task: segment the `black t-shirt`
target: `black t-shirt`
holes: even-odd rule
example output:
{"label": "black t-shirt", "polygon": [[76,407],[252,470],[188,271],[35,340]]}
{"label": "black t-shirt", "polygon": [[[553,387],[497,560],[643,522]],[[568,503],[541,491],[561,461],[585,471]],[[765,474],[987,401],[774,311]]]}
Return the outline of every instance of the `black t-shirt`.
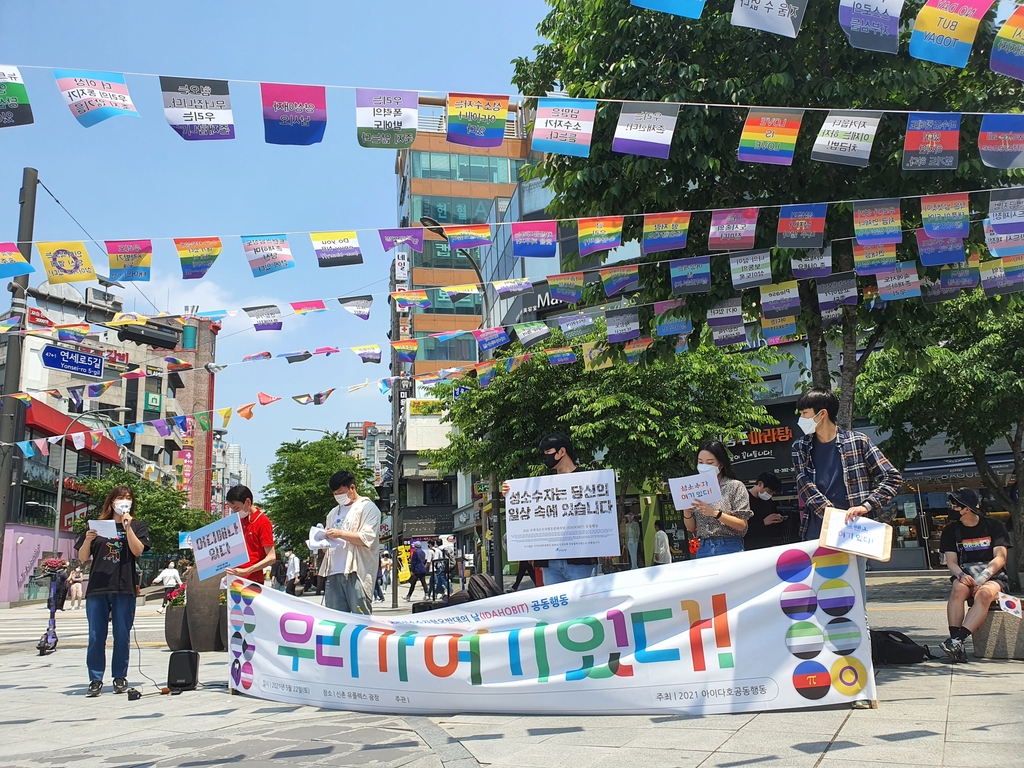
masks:
{"label": "black t-shirt", "polygon": [[[127,594],[134,595],[137,582],[136,559],[129,546],[122,525],[117,524],[119,538],[112,541],[98,535],[92,542],[90,552],[92,560],[92,567],[89,578],[86,597],[95,594]],[[143,522],[135,518],[132,523],[132,528],[137,538],[144,544],[144,552],[150,549],[148,526]],[[83,532],[76,541],[75,548],[76,552],[82,547],[85,541],[86,532]]]}
{"label": "black t-shirt", "polygon": [[[841,456],[837,443],[837,438],[827,442],[821,442],[815,436],[812,440],[811,457],[814,470],[814,482],[819,491],[826,497],[833,508],[846,510],[850,507]],[[819,538],[823,519],[815,514],[809,512],[810,518],[804,540],[815,540]]]}
{"label": "black t-shirt", "polygon": [[[956,553],[960,565],[967,563],[989,563],[994,557],[994,547],[1000,546],[1009,548],[1010,544],[1006,529],[1000,521],[985,517],[980,517],[977,526],[969,527],[958,520],[945,526],[941,535],[940,546],[942,553]],[[961,542],[956,540],[959,531]]]}
{"label": "black t-shirt", "polygon": [[744,545],[746,549],[765,547],[780,543],[785,533],[784,522],[766,526],[763,522],[767,516],[777,512],[777,503],[773,500],[764,500],[748,492],[750,507],[753,513],[752,517],[747,521],[748,525],[747,531],[744,537]]}

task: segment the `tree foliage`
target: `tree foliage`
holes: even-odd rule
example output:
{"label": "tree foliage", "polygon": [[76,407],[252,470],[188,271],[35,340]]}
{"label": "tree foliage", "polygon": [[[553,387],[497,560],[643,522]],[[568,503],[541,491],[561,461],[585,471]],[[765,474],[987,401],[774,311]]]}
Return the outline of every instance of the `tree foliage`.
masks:
{"label": "tree foliage", "polygon": [[[1024,541],[1024,518],[1019,497],[1008,492],[986,457],[986,451],[1002,439],[1010,445],[1017,481],[1024,475],[1024,315],[1004,298],[994,310],[979,290],[943,305],[928,336],[939,337],[943,342],[934,345],[908,338],[902,350],[886,350],[872,358],[860,380],[858,395],[858,407],[880,427],[893,433],[882,446],[889,456],[901,465],[920,458],[920,447],[928,440],[945,432],[951,451],[964,451],[973,457],[985,485],[1012,514],[1017,541]],[[1024,567],[1024,554],[1018,546],[1018,561]]]}
{"label": "tree foliage", "polygon": [[294,546],[297,554],[307,555],[305,544],[310,527],[325,521],[327,514],[336,506],[329,487],[330,477],[340,470],[349,470],[356,476],[360,494],[372,498],[377,497],[372,485],[373,475],[353,453],[357,448],[357,442],[338,433],[331,432],[314,442],[300,440],[282,443],[275,453],[276,459],[268,468],[269,484],[265,487],[262,505],[274,525],[278,542]]}
{"label": "tree foliage", "polygon": [[94,506],[87,517],[95,518],[108,493],[116,486],[127,486],[131,488],[136,500],[136,516],[148,526],[150,537],[150,552],[159,555],[171,555],[178,552],[178,533],[197,530],[213,520],[207,511],[187,508],[188,498],[186,493],[178,491],[171,487],[151,482],[123,469],[115,467],[106,471],[101,478],[88,478],[81,480]]}
{"label": "tree foliage", "polygon": [[[514,81],[524,95],[542,95],[556,89],[572,97],[824,108],[933,111],[1018,111],[1024,85],[988,70],[995,8],[986,15],[966,69],[935,65],[908,57],[909,25],[901,26],[901,54],[894,56],[851,48],[837,21],[835,3],[808,3],[801,32],[795,40],[730,25],[730,15],[707,8],[699,21],[636,8],[626,0],[548,0],[553,10],[537,29],[545,40],[531,58],[516,59]],[[963,115],[959,168],[955,171],[903,172],[900,165],[907,117],[889,112],[882,120],[866,169],[811,161],[811,146],[827,114],[823,111],[805,112],[792,167],[737,162],[737,149],[747,109],[682,106],[668,161],[615,153],[610,150],[619,108],[616,103],[600,102],[589,159],[550,154],[526,170],[555,192],[550,212],[558,218],[693,210],[688,251],[654,255],[646,261],[705,253],[711,209],[761,206],[756,247],[775,246],[778,210],[763,207],[783,204],[912,196],[901,203],[904,226],[920,227],[920,204],[913,196],[991,188],[1022,174],[983,167],[975,146],[981,117]],[[800,327],[808,336],[814,385],[830,386],[834,371],[825,346],[826,332],[834,335],[843,352],[840,422],[850,424],[857,376],[872,349],[896,346],[930,322],[931,308],[910,300],[844,308],[842,322],[825,332],[812,283],[802,282]],[[852,269],[852,205],[830,205],[825,235],[833,242],[835,271]],[[712,292],[687,299],[697,329],[710,305],[737,294],[731,285],[727,258],[712,259]],[[641,268],[645,302],[666,299],[670,292],[667,268]],[[790,251],[776,249],[771,263],[776,282],[791,279]],[[916,259],[914,236],[908,232],[898,250],[900,260]],[[971,249],[985,253],[980,219],[972,225]],[[641,236],[642,219],[627,219],[626,238]],[[903,18],[913,18],[923,3],[913,0],[904,7]],[[757,315],[756,291],[743,296],[748,311]],[[983,195],[975,195],[974,207],[987,203]],[[922,272],[937,278],[937,267]]]}
{"label": "tree foliage", "polygon": [[[448,447],[425,453],[433,465],[446,472],[469,471],[505,479],[542,473],[537,443],[549,432],[562,431],[572,438],[580,465],[612,467],[620,472],[621,488],[660,482],[693,469],[698,442],[710,438],[733,439],[757,424],[771,423],[765,409],[754,403],[754,393],[763,390],[761,377],[778,355],[766,349],[744,353],[729,353],[706,344],[690,353],[665,357],[649,354],[646,361],[633,365],[612,350],[606,356],[613,367],[587,372],[582,361],[553,367],[545,358],[541,350],[567,344],[560,330],[528,351],[535,356],[511,372],[503,370],[506,357],[499,358],[499,372],[487,387],[481,388],[475,379],[439,384],[434,390],[448,409],[444,419],[454,426]],[[525,353],[518,341],[500,354],[513,356]],[[572,340],[574,344],[599,339],[597,333]],[[469,387],[454,400],[454,386]]]}

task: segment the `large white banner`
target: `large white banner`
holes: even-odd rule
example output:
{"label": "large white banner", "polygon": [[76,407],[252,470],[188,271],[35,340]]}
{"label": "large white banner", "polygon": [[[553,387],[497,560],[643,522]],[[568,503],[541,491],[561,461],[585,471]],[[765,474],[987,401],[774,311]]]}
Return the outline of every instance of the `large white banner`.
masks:
{"label": "large white banner", "polygon": [[367,617],[333,611],[247,581],[235,580],[229,585],[230,686],[237,691],[274,701],[369,712],[441,714],[450,712],[556,714],[722,713],[834,705],[876,697],[864,607],[854,556],[806,543],[629,571],[534,589],[412,616]]}
{"label": "large white banner", "polygon": [[510,561],[617,556],[621,551],[618,532],[618,521],[614,470],[597,470],[508,480],[509,492],[505,497],[507,546]]}

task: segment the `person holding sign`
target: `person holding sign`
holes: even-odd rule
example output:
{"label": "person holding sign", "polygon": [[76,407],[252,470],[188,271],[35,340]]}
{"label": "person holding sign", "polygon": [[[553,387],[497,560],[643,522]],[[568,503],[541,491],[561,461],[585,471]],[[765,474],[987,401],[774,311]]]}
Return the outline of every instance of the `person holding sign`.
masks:
{"label": "person holding sign", "polygon": [[341,470],[330,478],[329,487],[338,505],[327,516],[325,536],[329,543],[330,563],[325,592],[325,605],[332,610],[368,615],[372,613],[373,592],[379,564],[379,548],[380,510],[373,501],[359,494],[356,479],[352,472]]}
{"label": "person holding sign", "polygon": [[243,577],[260,584],[264,583],[264,568],[276,562],[272,524],[269,519],[253,502],[253,495],[250,489],[243,485],[237,485],[229,490],[226,497],[230,509],[239,516],[249,558],[247,563],[241,566],[227,569],[228,574]]}
{"label": "person holding sign", "polygon": [[86,697],[99,697],[103,687],[102,682],[106,667],[105,652],[108,624],[112,625],[114,640],[111,662],[114,693],[126,693],[128,686],[126,678],[129,666],[130,636],[136,610],[137,560],[150,546],[148,526],[135,518],[135,500],[132,490],[126,486],[115,486],[108,494],[100,510],[99,521],[110,521],[115,527],[114,535],[104,536],[92,527],[81,534],[76,542],[77,558],[83,563],[93,560],[86,596],[86,613],[89,629],[87,667],[90,681]]}
{"label": "person holding sign", "polygon": [[[980,499],[977,491],[970,488],[962,488],[948,495],[948,506],[959,519],[945,526],[941,533],[940,547],[951,575],[952,589],[947,605],[947,615],[950,637],[941,643],[942,650],[955,662],[967,662],[965,640],[985,621],[991,603],[1010,588],[1004,570],[1010,544],[1006,529],[999,521],[980,515]],[[965,616],[965,601],[972,597],[974,603]]]}
{"label": "person holding sign", "polygon": [[697,458],[697,469],[700,474],[712,474],[717,478],[721,492],[721,499],[710,503],[697,499],[692,499],[692,506],[683,510],[684,525],[688,531],[697,533],[700,543],[696,558],[704,558],[743,551],[743,540],[752,511],[749,504],[749,495],[744,484],[736,478],[726,449],[722,441],[706,441],[700,445]]}

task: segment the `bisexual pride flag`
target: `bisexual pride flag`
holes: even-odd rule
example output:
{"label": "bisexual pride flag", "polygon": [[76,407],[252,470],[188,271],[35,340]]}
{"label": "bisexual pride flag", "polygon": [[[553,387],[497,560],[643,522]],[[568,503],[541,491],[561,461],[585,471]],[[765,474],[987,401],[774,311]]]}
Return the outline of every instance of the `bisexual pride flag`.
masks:
{"label": "bisexual pride flag", "polygon": [[512,222],[512,233],[513,255],[520,258],[554,258],[557,254],[557,222],[553,221],[539,222]]}
{"label": "bisexual pride flag", "polygon": [[122,115],[139,116],[130,96],[123,74],[91,71],[54,69],[53,72],[59,88],[71,112],[83,127],[90,127],[109,118]]}
{"label": "bisexual pride flag", "polygon": [[664,251],[685,249],[691,215],[688,211],[675,213],[645,214],[644,221],[642,251],[645,255]]}
{"label": "bisexual pride flag", "polygon": [[580,157],[588,157],[590,152],[597,100],[564,98],[541,98],[538,103],[532,142],[532,151]]}
{"label": "bisexual pride flag", "polygon": [[322,141],[327,123],[326,92],[324,86],[318,86],[260,83],[266,142],[271,144],[288,145],[311,145]]}
{"label": "bisexual pride flag", "polygon": [[447,100],[447,142],[460,145],[484,148],[502,146],[507,119],[509,96],[449,93]]}
{"label": "bisexual pride flag", "polygon": [[310,301],[294,302],[290,303],[290,306],[296,315],[303,316],[314,313],[327,311],[326,303],[322,300],[308,300]]}
{"label": "bisexual pride flag", "polygon": [[795,148],[804,110],[780,109],[751,109],[744,125],[738,150],[738,161],[779,165],[792,165]]}
{"label": "bisexual pride flag", "polygon": [[183,279],[199,279],[203,277],[214,263],[222,250],[222,244],[219,237],[206,237],[204,238],[175,238],[174,243],[180,259]]}

